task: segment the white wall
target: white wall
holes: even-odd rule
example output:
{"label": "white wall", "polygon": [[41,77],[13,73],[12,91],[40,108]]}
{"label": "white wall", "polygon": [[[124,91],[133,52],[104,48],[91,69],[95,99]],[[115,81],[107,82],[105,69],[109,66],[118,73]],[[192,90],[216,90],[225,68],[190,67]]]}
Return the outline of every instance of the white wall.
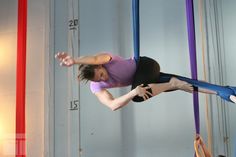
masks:
{"label": "white wall", "polygon": [[[43,156],[44,152],[44,144],[43,146],[44,138],[44,65],[45,35],[45,28],[47,7],[44,0],[40,1],[28,1],[28,19],[27,42],[27,65],[26,88],[26,121],[27,155],[36,157]],[[16,63],[17,21],[17,1],[13,0],[0,2],[0,73],[0,128],[2,129],[1,136],[5,140],[1,141],[0,156],[14,155],[15,146],[13,142],[9,145],[9,139],[14,141],[15,127],[15,101]],[[6,151],[5,147],[9,148],[10,152]],[[2,153],[1,148],[3,148]]]}
{"label": "white wall", "polygon": [[44,156],[44,59],[45,49],[47,45],[46,40],[47,39],[46,28],[45,28],[47,21],[48,17],[47,16],[48,6],[45,0],[40,1],[34,0],[36,1],[28,1],[28,40],[27,71],[27,131],[28,139],[27,156]]}
{"label": "white wall", "polygon": [[[5,2],[1,2],[0,17],[0,128],[1,132],[0,143],[0,156],[7,155],[5,150],[4,152],[4,147],[8,143],[14,139],[15,127],[15,89],[16,63],[16,27],[17,29],[16,20],[16,16],[17,12],[16,9],[17,5],[16,5],[15,1],[7,2],[3,1]],[[14,154],[14,149],[8,153]]]}
{"label": "white wall", "polygon": [[[236,22],[234,19],[236,15],[236,1],[232,0],[222,2],[223,18],[223,24],[224,38],[224,42],[225,48],[224,46],[226,65],[225,63],[226,74],[225,79],[226,77],[226,84],[236,86],[236,82],[235,77],[236,79],[236,73],[234,73],[235,66],[236,50],[236,38],[235,40],[236,33],[236,29],[235,31],[236,26]],[[230,144],[231,148],[232,156],[236,156],[236,136],[235,131],[236,133],[236,127],[234,122],[236,110],[236,105],[232,104],[228,104],[230,105],[227,111],[229,112],[229,134],[228,136],[229,138],[227,142]]]}

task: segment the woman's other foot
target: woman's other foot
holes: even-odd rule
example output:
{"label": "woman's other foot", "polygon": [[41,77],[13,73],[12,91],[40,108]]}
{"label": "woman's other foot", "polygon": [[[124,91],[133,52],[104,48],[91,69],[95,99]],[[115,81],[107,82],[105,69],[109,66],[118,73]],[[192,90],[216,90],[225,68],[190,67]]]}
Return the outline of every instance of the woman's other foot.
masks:
{"label": "woman's other foot", "polygon": [[232,95],[229,96],[231,97],[229,97],[232,102],[236,103],[236,96]]}

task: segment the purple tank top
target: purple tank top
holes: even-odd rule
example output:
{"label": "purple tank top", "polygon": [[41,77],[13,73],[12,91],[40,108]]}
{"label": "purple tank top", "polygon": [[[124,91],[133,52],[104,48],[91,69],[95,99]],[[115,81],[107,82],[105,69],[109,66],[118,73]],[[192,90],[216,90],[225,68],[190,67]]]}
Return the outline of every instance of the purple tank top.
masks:
{"label": "purple tank top", "polygon": [[113,55],[109,53],[109,54],[112,58],[109,62],[103,65],[106,69],[109,75],[109,79],[106,81],[95,82],[93,81],[90,82],[90,88],[93,93],[95,93],[101,91],[102,89],[118,87],[127,86],[132,84],[133,79],[136,69],[136,63],[134,59],[134,58],[125,59],[119,56]]}

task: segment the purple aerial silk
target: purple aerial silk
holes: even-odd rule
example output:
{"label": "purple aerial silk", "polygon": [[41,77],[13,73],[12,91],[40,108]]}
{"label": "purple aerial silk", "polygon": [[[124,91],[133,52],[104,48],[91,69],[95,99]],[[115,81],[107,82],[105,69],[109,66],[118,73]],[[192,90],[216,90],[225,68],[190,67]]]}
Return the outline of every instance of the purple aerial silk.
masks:
{"label": "purple aerial silk", "polygon": [[[194,21],[194,15],[193,0],[186,0],[186,6],[187,24],[188,34],[189,52],[190,57],[191,73],[192,79],[198,80],[197,79],[197,67],[196,50],[195,32]],[[199,103],[198,94],[199,93],[195,92],[193,94],[194,116],[195,120],[195,125],[196,133],[199,134],[200,132],[200,127],[199,110]]]}

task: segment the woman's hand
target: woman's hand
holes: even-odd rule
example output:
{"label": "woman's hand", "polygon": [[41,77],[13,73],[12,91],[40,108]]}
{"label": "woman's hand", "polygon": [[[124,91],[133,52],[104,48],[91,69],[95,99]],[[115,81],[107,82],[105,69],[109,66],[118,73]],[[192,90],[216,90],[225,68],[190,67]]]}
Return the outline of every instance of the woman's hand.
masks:
{"label": "woman's hand", "polygon": [[138,86],[134,89],[134,90],[136,94],[137,95],[141,97],[143,97],[144,100],[146,100],[150,97],[148,96],[153,96],[151,92],[150,92],[146,90],[152,88],[148,86],[144,87],[143,86],[145,85],[142,84]]}
{"label": "woman's hand", "polygon": [[69,56],[67,53],[63,52],[58,52],[55,56],[55,58],[59,60],[60,61],[60,65],[63,66],[69,67],[75,64],[75,59],[74,61],[73,57]]}

